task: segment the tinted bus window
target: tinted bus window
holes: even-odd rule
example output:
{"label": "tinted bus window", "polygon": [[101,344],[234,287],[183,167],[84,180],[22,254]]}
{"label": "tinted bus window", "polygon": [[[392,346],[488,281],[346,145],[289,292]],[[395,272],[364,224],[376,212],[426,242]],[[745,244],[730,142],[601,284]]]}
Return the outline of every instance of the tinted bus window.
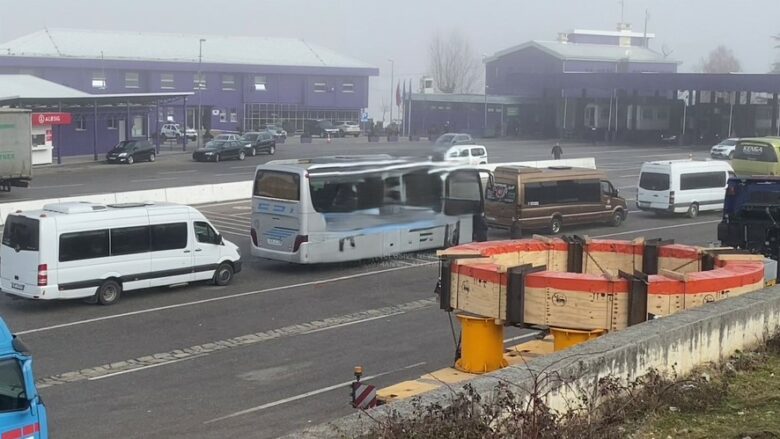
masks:
{"label": "tinted bus window", "polygon": [[39,247],[39,220],[16,215],[9,215],[4,227],[2,244],[18,250],[38,251]]}
{"label": "tinted bus window", "polygon": [[254,186],[254,196],[272,198],[293,201],[299,201],[300,197],[300,182],[299,175],[291,173],[271,171],[259,171],[256,176]]}
{"label": "tinted bus window", "polygon": [[680,177],[680,190],[687,190],[711,188],[721,188],[725,187],[726,181],[726,173],[722,171],[720,172],[714,172],[696,173],[682,174]]}
{"label": "tinted bus window", "polygon": [[646,190],[657,191],[665,191],[670,189],[670,174],[649,172],[643,172],[640,177],[639,187]]}
{"label": "tinted bus window", "polygon": [[111,255],[124,255],[142,253],[150,251],[150,228],[147,226],[141,226],[137,227],[131,227],[112,229],[110,233],[111,235]]}
{"label": "tinted bus window", "polygon": [[152,251],[157,251],[174,250],[186,248],[187,244],[187,223],[173,223],[169,224],[151,225],[151,245]]}
{"label": "tinted bus window", "polygon": [[746,160],[750,161],[771,162],[773,163],[778,161],[775,149],[772,145],[762,143],[748,142],[739,142],[736,147],[734,153],[734,159]]}
{"label": "tinted bus window", "polygon": [[80,260],[100,258],[109,256],[109,230],[94,230],[89,231],[61,234],[59,240],[59,261],[64,262]]}
{"label": "tinted bus window", "polygon": [[8,359],[0,361],[0,412],[10,412],[28,408],[28,400],[25,391],[25,385],[24,380],[20,366],[16,359]]}

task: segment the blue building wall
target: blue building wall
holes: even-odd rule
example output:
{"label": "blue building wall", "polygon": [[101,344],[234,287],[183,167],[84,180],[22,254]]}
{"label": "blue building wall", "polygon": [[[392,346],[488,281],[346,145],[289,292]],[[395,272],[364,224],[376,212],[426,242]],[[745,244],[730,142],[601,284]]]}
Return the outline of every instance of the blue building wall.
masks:
{"label": "blue building wall", "polygon": [[[41,78],[92,94],[195,92],[187,99],[186,109],[183,101],[164,104],[156,115],[153,107],[133,110],[128,125],[137,116],[143,116],[143,136],[155,134],[158,125],[172,117],[175,122],[193,127],[198,125],[193,119],[199,104],[202,108],[204,126],[215,130],[232,131],[254,128],[271,120],[257,119],[246,127],[245,109],[263,105],[269,109],[284,105],[297,110],[286,114],[298,116],[312,114],[342,118],[346,114],[358,114],[368,106],[368,79],[378,74],[378,70],[373,68],[308,67],[302,66],[268,66],[225,64],[203,64],[178,62],[51,58],[0,56],[0,74],[32,74]],[[64,155],[88,154],[93,152],[93,134],[94,115],[92,109],[71,111],[86,120],[87,130],[79,130],[75,125],[54,129],[55,145],[59,145]],[[108,119],[127,120],[127,114],[123,111],[100,109],[98,116],[98,151],[105,151],[119,140],[118,129],[109,126]],[[201,91],[195,90],[195,77],[200,68],[207,86]],[[138,86],[128,87],[125,75],[129,72],[138,73]],[[92,82],[95,74],[105,77],[106,88],[94,88]],[[265,76],[265,90],[255,90],[255,76]],[[233,77],[233,85],[230,90],[223,88],[223,78],[226,74]],[[173,74],[173,86],[164,88],[161,77]],[[219,110],[219,114],[213,114],[211,110]],[[353,84],[346,90],[344,84]]]}

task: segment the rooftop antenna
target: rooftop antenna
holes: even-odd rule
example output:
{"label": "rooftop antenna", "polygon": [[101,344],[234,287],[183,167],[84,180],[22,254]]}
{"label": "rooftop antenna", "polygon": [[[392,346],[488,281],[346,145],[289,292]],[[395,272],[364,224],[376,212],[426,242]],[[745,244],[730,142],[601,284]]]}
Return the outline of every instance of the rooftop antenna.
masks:
{"label": "rooftop antenna", "polygon": [[59,48],[50,32],[49,33],[48,27],[44,27],[44,30],[47,35],[47,36],[54,47],[56,51],[59,56],[63,56],[63,55]]}
{"label": "rooftop antenna", "polygon": [[621,11],[620,20],[621,26],[624,22],[624,16],[625,0],[619,0],[620,5],[621,7]]}
{"label": "rooftop antenna", "polygon": [[645,13],[644,31],[643,42],[645,47],[649,49],[649,43],[647,35],[648,22],[649,18],[649,10],[647,9],[646,8]]}

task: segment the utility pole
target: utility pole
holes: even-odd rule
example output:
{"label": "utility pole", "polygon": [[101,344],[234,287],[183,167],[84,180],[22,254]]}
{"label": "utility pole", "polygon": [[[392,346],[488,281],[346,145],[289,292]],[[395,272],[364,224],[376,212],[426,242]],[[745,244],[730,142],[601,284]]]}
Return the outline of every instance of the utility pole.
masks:
{"label": "utility pole", "polygon": [[624,16],[625,0],[620,0],[619,2],[621,7],[621,11],[620,20],[621,26],[624,22]]}
{"label": "utility pole", "polygon": [[199,48],[198,71],[197,75],[198,85],[198,122],[197,126],[198,138],[198,147],[202,147],[202,140],[203,136],[202,127],[202,87],[203,83],[202,72],[201,65],[202,67],[202,50],[203,44],[207,40],[201,38],[199,41]]}
{"label": "utility pole", "polygon": [[393,59],[389,59],[387,60],[391,63],[391,67],[390,96],[390,123],[394,122],[393,121],[393,109],[394,99],[393,92],[394,70],[394,61]]}

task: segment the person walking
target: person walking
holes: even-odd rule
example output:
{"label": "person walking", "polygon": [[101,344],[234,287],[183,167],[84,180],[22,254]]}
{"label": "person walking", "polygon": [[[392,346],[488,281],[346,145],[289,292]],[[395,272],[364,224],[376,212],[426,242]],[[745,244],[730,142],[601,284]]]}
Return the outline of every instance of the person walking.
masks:
{"label": "person walking", "polygon": [[559,160],[561,157],[563,153],[562,149],[559,143],[557,142],[556,142],[551,151],[552,154],[555,160]]}

